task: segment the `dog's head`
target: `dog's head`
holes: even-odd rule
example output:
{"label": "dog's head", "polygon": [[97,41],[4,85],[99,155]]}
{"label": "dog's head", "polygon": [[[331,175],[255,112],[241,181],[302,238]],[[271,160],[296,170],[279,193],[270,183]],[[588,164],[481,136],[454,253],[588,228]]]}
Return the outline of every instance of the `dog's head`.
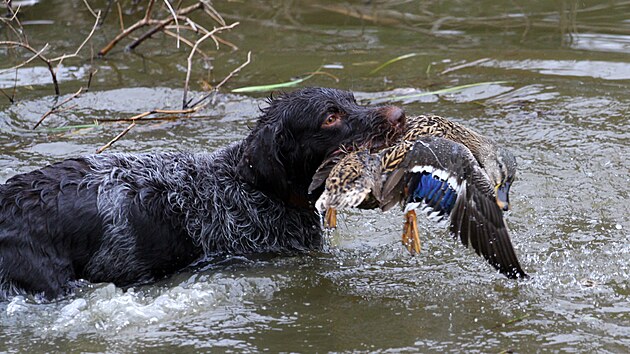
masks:
{"label": "dog's head", "polygon": [[306,88],[274,97],[269,100],[269,106],[262,110],[263,114],[250,134],[244,141],[242,158],[238,166],[238,172],[241,180],[267,193],[296,205],[305,205],[307,201],[307,189],[316,170],[326,157],[343,146],[372,145],[383,145],[400,134],[404,126],[405,115],[400,108],[389,106],[374,107],[358,105],[354,97],[350,92],[333,89],[319,88]]}

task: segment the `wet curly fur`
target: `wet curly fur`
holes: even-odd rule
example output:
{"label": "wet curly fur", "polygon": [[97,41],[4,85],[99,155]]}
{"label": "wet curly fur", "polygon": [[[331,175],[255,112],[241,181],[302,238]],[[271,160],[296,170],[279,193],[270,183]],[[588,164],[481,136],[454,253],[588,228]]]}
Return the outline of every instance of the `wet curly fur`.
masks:
{"label": "wet curly fur", "polygon": [[312,177],[321,162],[340,145],[385,140],[387,135],[400,130],[404,117],[398,108],[358,106],[350,93],[331,89],[312,88],[281,95],[271,100],[247,138],[212,153],[164,153],[96,155],[66,160],[29,173],[13,176],[0,189],[0,297],[23,293],[41,294],[49,299],[65,294],[76,280],[83,279],[93,282],[112,282],[120,286],[152,281],[181,269],[206,256],[221,254],[290,253],[321,248],[322,244],[320,222],[312,203],[322,192],[306,193]]}

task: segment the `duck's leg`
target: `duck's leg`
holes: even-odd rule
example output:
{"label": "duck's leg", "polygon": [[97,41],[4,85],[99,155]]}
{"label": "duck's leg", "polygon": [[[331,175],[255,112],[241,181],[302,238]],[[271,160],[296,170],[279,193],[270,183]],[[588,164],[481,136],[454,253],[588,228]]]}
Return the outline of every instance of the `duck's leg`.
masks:
{"label": "duck's leg", "polygon": [[326,209],[324,220],[324,227],[328,229],[333,229],[337,227],[337,212],[335,208],[330,207]]}
{"label": "duck's leg", "polygon": [[402,243],[408,250],[412,255],[420,253],[421,248],[420,246],[419,233],[417,225],[417,218],[416,214],[414,210],[409,210],[405,215],[405,220],[402,238]]}

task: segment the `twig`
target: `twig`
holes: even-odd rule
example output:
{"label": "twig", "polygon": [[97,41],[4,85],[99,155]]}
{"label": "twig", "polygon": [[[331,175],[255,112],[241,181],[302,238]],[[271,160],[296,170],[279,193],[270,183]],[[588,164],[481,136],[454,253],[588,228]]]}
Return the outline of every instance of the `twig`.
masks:
{"label": "twig", "polygon": [[214,29],[206,34],[198,40],[195,43],[187,59],[187,71],[184,86],[183,103],[182,107],[183,109],[187,108],[187,95],[192,64],[192,58],[199,45],[208,38],[214,36],[215,33],[219,32],[224,30],[231,29],[239,24],[239,22],[236,22],[228,26],[219,27]]}
{"label": "twig", "polygon": [[115,1],[118,5],[119,2],[114,0],[108,0],[107,3],[107,5],[104,11],[103,10],[103,15],[100,21],[99,26],[99,27],[102,25],[109,14],[111,10],[112,6],[112,5]]}
{"label": "twig", "polygon": [[134,121],[124,130],[114,138],[106,144],[103,146],[97,149],[96,152],[98,154],[102,153],[103,151],[110,147],[117,141],[125,135],[136,125],[135,121]]}
{"label": "twig", "polygon": [[180,45],[180,38],[178,17],[170,3],[169,0],[162,0],[165,2],[168,9],[171,13],[173,19],[177,28],[176,27],[177,37],[176,48],[179,49]]}
{"label": "twig", "polygon": [[191,109],[177,110],[167,110],[157,109],[149,111],[144,112],[136,115],[130,118],[124,119],[120,119],[126,121],[131,121],[131,124],[124,130],[114,138],[106,144],[96,150],[97,154],[102,152],[113,145],[117,141],[123,137],[126,134],[136,125],[136,121],[141,120],[145,117],[152,114],[188,114],[196,112],[200,108],[189,108]]}
{"label": "twig", "polygon": [[[98,52],[98,56],[105,56],[116,44],[136,30],[149,24],[150,18],[150,13],[152,9],[155,0],[150,0],[146,10],[145,15],[141,20],[135,23],[128,28],[124,30],[119,34],[104,47]],[[122,22],[122,14],[121,16],[121,24]]]}
{"label": "twig", "polygon": [[[192,48],[188,57],[188,68],[186,76],[184,92],[184,108],[180,110],[166,110],[156,109],[138,114],[130,118],[116,119],[118,121],[122,120],[132,122],[121,133],[105,145],[96,150],[97,154],[103,152],[126,134],[141,120],[174,119],[167,115],[189,115],[196,112],[205,106],[201,104],[207,97],[200,100],[194,106],[187,108],[186,101],[192,66],[192,59],[196,51],[205,58],[209,56],[199,49],[201,43],[211,37],[218,50],[221,43],[237,50],[236,45],[216,36],[220,32],[231,29],[238,25],[238,21],[228,26],[223,19],[210,4],[209,0],[199,0],[196,4],[180,9],[181,0],[173,7],[169,0],[163,0],[168,8],[170,13],[168,17],[159,20],[151,18],[151,12],[156,0],[151,0],[143,18],[125,29],[122,20],[122,11],[118,10],[121,26],[121,32],[98,52],[98,56],[104,56],[114,48],[120,41],[129,36],[135,31],[146,26],[152,26],[151,28],[130,43],[126,48],[131,51],[154,34],[161,31],[167,35],[176,37],[179,45],[180,40]],[[186,16],[199,8],[222,26],[209,31]],[[180,29],[190,30],[204,35],[193,43],[180,35]],[[223,84],[251,61],[251,51],[245,63],[230,73],[214,90],[218,90]],[[167,30],[173,22],[177,33],[173,33]],[[155,117],[145,118],[151,115],[166,115],[166,117]]]}
{"label": "twig", "polygon": [[88,35],[73,54],[65,54],[61,56],[51,59],[51,61],[62,61],[67,58],[76,57],[81,50],[90,39],[93,35],[97,27],[101,12],[100,10],[96,15],[96,19],[94,24],[89,34]]}
{"label": "twig", "polygon": [[83,1],[85,5],[89,11],[93,16],[93,17],[97,18],[97,22],[100,15],[100,10],[99,12],[99,16],[97,16],[97,15],[90,6],[87,0],[83,0]]}
{"label": "twig", "polygon": [[26,43],[13,41],[0,41],[0,45],[11,46],[18,46],[28,50],[35,54],[35,56],[41,60],[46,64],[51,75],[54,87],[55,93],[58,96],[60,93],[56,75],[55,71],[50,60],[43,56],[42,54]]}
{"label": "twig", "polygon": [[[42,49],[38,51],[31,50],[30,46],[23,46],[23,49],[24,48],[35,53],[32,57],[25,61],[19,64],[9,68],[1,69],[0,68],[0,73],[3,73],[12,70],[17,69],[29,63],[36,58],[42,58],[44,57],[40,55],[49,47],[48,43],[46,43]],[[0,45],[11,45],[22,46],[18,42],[2,41],[4,42],[0,42]]]}
{"label": "twig", "polygon": [[[18,5],[17,9],[14,12],[11,6],[11,1],[7,1],[7,7],[8,11],[12,14],[12,17],[6,22],[7,24],[21,41],[28,44],[28,39],[21,23],[18,17],[18,14],[21,8],[21,5]],[[17,24],[19,30],[15,29],[11,24],[14,20]]]}
{"label": "twig", "polygon": [[214,36],[216,37],[212,37],[216,40],[214,41],[217,42],[221,43],[230,47],[233,51],[238,50],[238,46],[218,36]]}
{"label": "twig", "polygon": [[[126,47],[129,51],[134,49],[145,40],[149,38],[154,34],[162,30],[165,26],[176,20],[174,18],[169,16],[169,18],[159,21],[158,24],[135,40],[130,44]],[[202,2],[198,2],[198,3],[182,9],[177,12],[177,15],[180,16],[186,15],[191,12],[200,9],[204,6]]]}
{"label": "twig", "polygon": [[146,121],[160,121],[167,120],[190,119],[216,119],[216,115],[209,114],[197,115],[189,115],[196,112],[192,112],[186,111],[186,114],[176,115],[170,115],[149,117],[145,116],[141,118],[136,119],[126,118],[100,118],[95,120],[101,123],[117,122]]}
{"label": "twig", "polygon": [[[190,41],[183,37],[181,37],[180,40],[191,48],[194,47],[194,43],[190,42]],[[172,37],[176,37],[178,35],[177,34],[167,30],[163,30],[163,33]],[[196,50],[204,59],[208,58],[208,55],[204,52],[198,48],[196,48]]]}
{"label": "twig", "polygon": [[[122,13],[122,9],[120,3],[121,2],[116,1],[117,9],[118,9],[120,28],[121,26],[121,31],[122,33],[125,29],[123,17]],[[111,0],[109,1],[113,1],[115,0]]]}
{"label": "twig", "polygon": [[191,109],[175,110],[170,110],[156,109],[144,112],[134,116],[128,119],[133,121],[141,119],[149,115],[156,114],[184,114],[193,113],[197,111],[199,109],[193,108],[189,108]]}
{"label": "twig", "polygon": [[58,109],[62,106],[70,101],[76,97],[82,92],[83,88],[82,86],[79,90],[69,97],[62,102],[53,106],[50,110],[45,113],[33,127],[33,130],[37,128],[44,120],[46,118],[52,114],[58,112]]}
{"label": "twig", "polygon": [[226,23],[222,16],[211,6],[207,3],[206,2],[206,6],[204,8],[204,12],[207,14],[214,20],[221,25],[225,27]]}
{"label": "twig", "polygon": [[[205,28],[198,23],[194,22],[194,21],[187,17],[185,17],[186,22],[190,25],[193,31],[197,32],[201,32],[204,34],[211,32]],[[238,50],[238,47],[232,43],[221,38],[217,36],[213,36],[212,38],[215,43],[218,49],[220,43],[224,44],[230,47],[234,50]],[[225,26],[225,23],[223,23],[222,26]],[[187,27],[183,27],[181,28],[185,28]]]}
{"label": "twig", "polygon": [[242,64],[238,67],[229,73],[219,84],[215,86],[214,90],[217,91],[231,78],[239,72],[246,66],[251,63],[251,51],[249,51],[247,55],[247,60]]}
{"label": "twig", "polygon": [[148,21],[150,18],[150,14],[152,11],[153,7],[155,3],[155,0],[149,0],[149,2],[147,6],[147,8],[145,12],[144,20]]}
{"label": "twig", "polygon": [[[37,57],[45,63],[51,75],[52,80],[56,96],[60,96],[60,92],[57,77],[57,73],[63,60],[67,58],[76,57],[80,51],[90,39],[94,33],[100,17],[100,12],[99,10],[94,25],[89,34],[73,54],[65,54],[56,58],[48,59],[42,54],[48,47],[47,43],[42,49],[38,51],[31,46],[25,41],[0,41],[0,45],[5,46],[19,46],[35,54],[26,61],[11,68],[0,70],[0,73],[9,70],[15,69],[23,66],[29,63]],[[58,62],[56,68],[53,67],[53,62]]]}
{"label": "twig", "polygon": [[90,70],[87,84],[85,92],[88,92],[90,88],[93,77],[98,71],[98,69],[94,70]]}
{"label": "twig", "polygon": [[198,109],[204,106],[200,104],[211,96],[213,96],[213,102],[219,88],[229,79],[236,74],[251,62],[251,50],[247,56],[247,60],[237,68],[232,71],[228,76],[217,85],[213,89],[211,92],[205,95],[190,106]]}
{"label": "twig", "polygon": [[16,68],[14,83],[12,94],[10,97],[4,90],[0,89],[0,92],[9,100],[11,104],[15,103],[15,96],[17,87],[17,83],[18,71]]}
{"label": "twig", "polygon": [[12,105],[14,102],[14,101],[11,96],[10,96],[2,89],[0,89],[0,93],[2,93],[10,102]]}
{"label": "twig", "polygon": [[18,69],[16,69],[15,74],[14,81],[14,85],[12,93],[12,101],[14,101],[16,94],[17,87],[18,75]]}

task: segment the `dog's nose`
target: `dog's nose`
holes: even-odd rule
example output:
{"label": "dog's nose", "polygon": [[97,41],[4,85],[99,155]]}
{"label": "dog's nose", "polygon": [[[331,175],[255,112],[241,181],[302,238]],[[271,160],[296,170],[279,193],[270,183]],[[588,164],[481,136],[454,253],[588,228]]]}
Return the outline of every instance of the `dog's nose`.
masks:
{"label": "dog's nose", "polygon": [[405,115],[404,110],[400,108],[395,106],[388,106],[383,108],[383,114],[390,124],[396,128],[403,129],[405,122]]}

